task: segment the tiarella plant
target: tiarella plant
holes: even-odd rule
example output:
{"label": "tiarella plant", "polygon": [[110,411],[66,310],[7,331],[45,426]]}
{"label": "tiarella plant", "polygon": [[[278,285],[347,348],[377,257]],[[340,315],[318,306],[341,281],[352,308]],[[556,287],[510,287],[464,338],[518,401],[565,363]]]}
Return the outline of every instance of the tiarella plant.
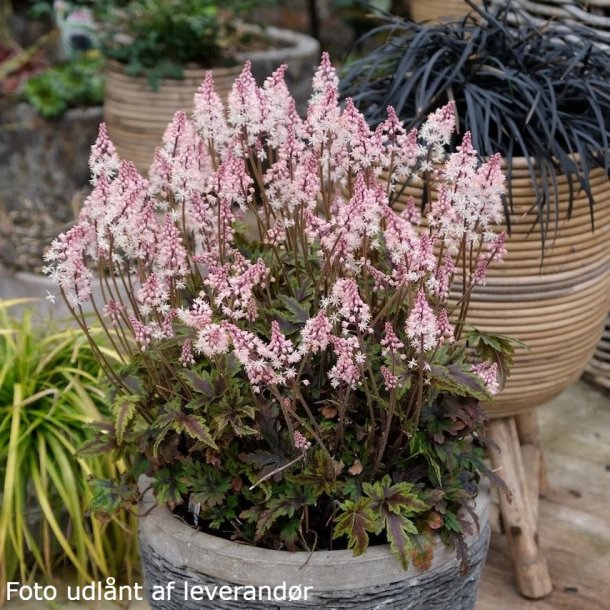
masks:
{"label": "tiarella plant", "polygon": [[[421,128],[406,133],[391,107],[386,120],[373,132],[351,102],[339,107],[335,72],[326,54],[315,76],[306,118],[300,119],[284,82],[282,66],[259,89],[247,63],[224,108],[209,74],[196,95],[192,119],[178,111],[167,130],[145,180],[129,161],[119,161],[103,125],[90,157],[94,188],[75,227],[58,237],[47,255],[48,270],[82,328],[88,330],[82,304],[90,300],[125,364],[118,369],[92,344],[114,387],[114,423],[89,445],[89,451],[114,451],[130,460],[131,470],[118,481],[97,481],[95,510],[111,513],[138,500],[136,480],[142,472],[152,476],[157,502],[167,503],[193,523],[225,537],[277,549],[351,548],[361,554],[370,542],[388,541],[405,568],[413,555],[422,567],[431,561],[434,532],[461,551],[465,534],[473,528],[472,506],[483,466],[482,406],[497,389],[506,360],[507,342],[468,330],[466,316],[471,291],[484,281],[487,265],[503,257],[505,235],[493,231],[502,214],[501,194],[504,182],[498,155],[480,164],[467,133],[456,152],[446,151],[456,122],[452,103],[432,114]],[[398,214],[387,203],[398,179],[434,171],[441,184],[437,199],[422,214],[412,205]],[[99,278],[105,302],[94,302],[91,287],[94,275]]]}

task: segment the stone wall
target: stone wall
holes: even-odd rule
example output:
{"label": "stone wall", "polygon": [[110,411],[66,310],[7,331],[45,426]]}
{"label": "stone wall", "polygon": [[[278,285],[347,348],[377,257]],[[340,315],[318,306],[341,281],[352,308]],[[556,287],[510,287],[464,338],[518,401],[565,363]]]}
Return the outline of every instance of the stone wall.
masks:
{"label": "stone wall", "polygon": [[45,243],[74,218],[74,211],[88,192],[89,178],[88,160],[91,146],[95,140],[102,115],[101,108],[72,109],[61,117],[51,121],[44,120],[33,108],[24,103],[2,108],[0,115],[0,261],[7,265],[19,268],[32,268],[30,261],[42,255],[42,246],[37,243],[41,240]]}

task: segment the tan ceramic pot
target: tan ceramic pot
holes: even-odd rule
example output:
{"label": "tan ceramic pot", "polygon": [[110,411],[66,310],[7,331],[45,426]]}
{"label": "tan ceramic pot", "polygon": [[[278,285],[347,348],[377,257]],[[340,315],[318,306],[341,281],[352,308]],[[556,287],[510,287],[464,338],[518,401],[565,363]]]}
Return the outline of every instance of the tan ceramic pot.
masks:
{"label": "tan ceramic pot", "polygon": [[[571,215],[568,219],[568,189],[566,177],[560,176],[558,182],[561,199],[557,210],[551,209],[549,213],[549,229],[543,257],[541,227],[532,208],[536,200],[525,158],[513,160],[512,190],[513,194],[513,208],[510,215],[511,235],[507,242],[508,253],[503,263],[493,264],[489,270],[487,284],[478,288],[472,296],[467,322],[483,330],[508,335],[525,343],[529,349],[517,348],[510,378],[490,409],[491,416],[504,416],[539,406],[556,396],[581,375],[594,352],[603,330],[610,303],[610,183],[603,169],[592,170],[590,178],[590,186],[595,198],[595,230],[592,231],[589,203],[585,193],[580,191],[575,198]],[[403,206],[407,196],[421,197],[421,188],[407,187],[398,200],[397,207]],[[552,230],[557,219],[557,230]]]}

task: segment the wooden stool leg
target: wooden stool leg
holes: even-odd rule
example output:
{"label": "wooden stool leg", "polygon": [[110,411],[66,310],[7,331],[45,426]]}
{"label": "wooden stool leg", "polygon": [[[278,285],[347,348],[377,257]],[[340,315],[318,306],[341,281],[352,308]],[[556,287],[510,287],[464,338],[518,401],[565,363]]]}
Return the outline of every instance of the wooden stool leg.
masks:
{"label": "wooden stool leg", "polygon": [[528,487],[525,483],[526,480],[516,423],[514,418],[493,419],[489,424],[488,435],[498,448],[491,448],[491,460],[494,468],[503,479],[511,492],[513,498],[508,498],[506,494],[500,494],[500,507],[514,568],[517,589],[525,598],[536,599],[546,596],[553,590],[545,559],[539,548],[534,506],[530,500]]}
{"label": "wooden stool leg", "polygon": [[538,424],[537,412],[533,409],[515,416],[519,438],[522,448],[525,471],[529,482],[531,476],[536,479],[538,486],[537,496],[544,496],[549,490],[549,483],[546,475],[546,471]]}

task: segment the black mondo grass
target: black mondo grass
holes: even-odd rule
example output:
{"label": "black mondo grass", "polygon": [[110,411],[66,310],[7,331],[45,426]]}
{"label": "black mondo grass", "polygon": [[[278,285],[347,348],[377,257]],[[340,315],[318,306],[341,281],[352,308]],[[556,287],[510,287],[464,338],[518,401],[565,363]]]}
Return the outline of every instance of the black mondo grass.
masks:
{"label": "black mondo grass", "polygon": [[517,26],[511,16],[512,6],[481,8],[466,0],[473,12],[463,19],[439,24],[420,24],[394,17],[386,17],[383,23],[360,41],[365,53],[346,67],[341,84],[343,97],[351,97],[372,125],[379,124],[390,104],[409,128],[419,126],[429,113],[452,99],[456,102],[460,132],[471,130],[473,145],[483,157],[501,151],[507,162],[508,190],[505,208],[507,221],[513,203],[510,188],[513,158],[525,157],[536,196],[534,203],[543,241],[556,228],[559,206],[558,176],[565,175],[569,194],[568,216],[571,216],[573,199],[582,190],[589,199],[591,225],[594,230],[595,199],[588,184],[591,169],[602,166],[608,174],[610,163],[610,52],[599,33],[585,25],[573,25],[569,28],[550,21],[538,26],[521,14]]}

